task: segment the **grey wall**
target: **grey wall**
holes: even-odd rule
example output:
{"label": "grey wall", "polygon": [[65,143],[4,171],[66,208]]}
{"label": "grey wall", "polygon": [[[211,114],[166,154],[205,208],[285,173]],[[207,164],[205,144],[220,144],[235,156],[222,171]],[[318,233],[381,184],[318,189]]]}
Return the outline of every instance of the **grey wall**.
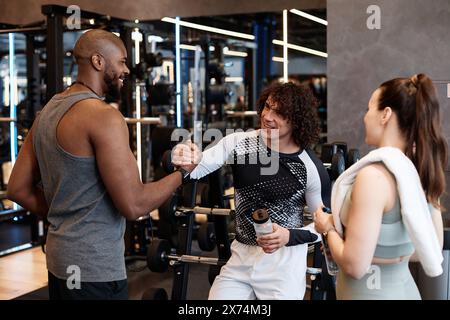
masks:
{"label": "grey wall", "polygon": [[[364,144],[364,129],[362,121],[371,93],[384,81],[398,76],[408,76],[422,72],[429,74],[433,80],[450,80],[450,1],[446,0],[329,0],[327,4],[327,18],[329,22],[327,32],[327,45],[329,57],[327,63],[328,85],[328,127],[329,141],[338,140],[348,141],[352,145],[365,151],[369,150]],[[369,30],[366,25],[367,16],[366,9],[371,3],[381,7],[381,30]],[[446,96],[446,83],[437,83],[442,111],[443,119],[450,119],[450,100]],[[450,136],[450,122],[444,120],[444,129],[448,139]]]}
{"label": "grey wall", "polygon": [[[364,144],[364,127],[362,121],[371,93],[384,81],[395,77],[404,76],[408,77],[416,73],[427,73],[436,81],[442,113],[444,131],[448,141],[450,137],[450,100],[446,94],[446,82],[450,82],[450,0],[328,0],[327,5],[327,16],[328,22],[327,37],[328,59],[327,64],[328,86],[328,141],[340,140],[347,141],[350,146],[359,148],[365,153],[369,150]],[[366,23],[369,16],[366,12],[369,5],[378,5],[381,10],[381,30],[368,30]]]}

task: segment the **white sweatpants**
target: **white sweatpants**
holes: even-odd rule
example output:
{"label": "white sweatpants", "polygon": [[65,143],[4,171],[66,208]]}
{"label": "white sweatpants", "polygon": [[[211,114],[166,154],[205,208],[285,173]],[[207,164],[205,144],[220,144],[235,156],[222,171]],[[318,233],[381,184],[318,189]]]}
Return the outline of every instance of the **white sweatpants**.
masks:
{"label": "white sweatpants", "polygon": [[235,240],[231,245],[231,256],[228,262],[221,268],[221,272],[216,278],[211,288],[208,299],[213,300],[248,300],[252,299],[267,300],[294,300],[303,299],[305,293],[306,285],[307,244],[298,245],[289,247],[283,247],[271,254],[267,254],[258,246],[252,246],[246,245]]}

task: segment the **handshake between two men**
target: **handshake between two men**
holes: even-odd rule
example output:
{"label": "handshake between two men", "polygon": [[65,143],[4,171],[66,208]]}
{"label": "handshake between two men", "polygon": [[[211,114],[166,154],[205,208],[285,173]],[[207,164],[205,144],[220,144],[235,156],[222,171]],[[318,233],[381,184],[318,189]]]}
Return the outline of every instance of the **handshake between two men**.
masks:
{"label": "handshake between two men", "polygon": [[[171,163],[177,171],[181,171],[184,183],[192,179],[198,179],[214,171],[222,166],[221,159],[223,155],[219,152],[224,148],[213,148],[209,149],[203,153],[196,144],[188,140],[187,142],[181,143],[175,146],[171,153]],[[317,241],[317,236],[308,230],[290,230],[276,223],[272,223],[272,232],[264,235],[259,235],[256,240],[257,245],[261,247],[265,253],[273,253],[282,247],[313,242]],[[201,168],[195,168],[202,161]],[[190,174],[196,169],[193,175]],[[255,203],[256,206],[261,205]]]}

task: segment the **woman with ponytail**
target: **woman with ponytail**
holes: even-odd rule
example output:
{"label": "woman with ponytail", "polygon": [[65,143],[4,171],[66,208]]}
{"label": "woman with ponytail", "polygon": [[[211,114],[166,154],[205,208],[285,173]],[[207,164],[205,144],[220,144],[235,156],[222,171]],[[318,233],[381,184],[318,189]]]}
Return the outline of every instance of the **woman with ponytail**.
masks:
{"label": "woman with ponytail", "polygon": [[372,94],[364,120],[366,132],[366,143],[378,147],[342,174],[333,186],[332,207],[333,215],[328,215],[319,210],[315,212],[315,228],[327,238],[332,256],[340,268],[337,277],[337,299],[421,299],[420,294],[408,268],[408,261],[419,260],[428,276],[436,276],[441,273],[443,233],[440,198],[445,189],[444,171],[447,164],[447,144],[442,132],[439,107],[436,90],[430,78],[423,73],[409,78],[398,78],[385,82]]}

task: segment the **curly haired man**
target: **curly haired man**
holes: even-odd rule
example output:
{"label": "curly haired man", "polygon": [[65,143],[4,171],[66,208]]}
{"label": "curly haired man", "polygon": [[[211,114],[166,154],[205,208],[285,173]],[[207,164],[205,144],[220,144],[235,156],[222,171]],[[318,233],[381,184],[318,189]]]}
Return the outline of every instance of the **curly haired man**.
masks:
{"label": "curly haired man", "polygon": [[[307,230],[303,230],[303,211],[306,204],[313,211],[320,207],[330,192],[329,180],[323,165],[309,148],[318,138],[320,128],[316,112],[317,102],[309,88],[289,82],[268,87],[262,94],[257,102],[261,129],[248,132],[237,132],[225,137],[203,153],[202,161],[191,173],[191,178],[198,179],[220,168],[225,162],[232,165],[235,191],[236,215],[236,237],[231,246],[232,255],[215,280],[209,294],[209,299],[303,299],[306,286],[306,272],[307,244],[317,241],[317,236]],[[267,209],[273,224],[273,233],[257,238],[252,222],[252,212],[262,208]]]}

